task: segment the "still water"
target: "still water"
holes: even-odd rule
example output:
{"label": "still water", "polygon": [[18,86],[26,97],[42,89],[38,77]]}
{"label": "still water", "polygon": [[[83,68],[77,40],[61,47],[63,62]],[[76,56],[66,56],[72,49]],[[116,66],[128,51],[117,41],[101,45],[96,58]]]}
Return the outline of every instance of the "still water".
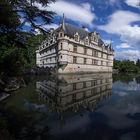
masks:
{"label": "still water", "polygon": [[27,87],[19,90],[13,93],[9,98],[2,102],[0,102],[0,140],[93,140],[140,140],[140,76],[130,75],[114,75],[105,73],[107,74],[74,75],[69,75],[49,76],[35,77],[25,78],[25,82],[27,83]]}

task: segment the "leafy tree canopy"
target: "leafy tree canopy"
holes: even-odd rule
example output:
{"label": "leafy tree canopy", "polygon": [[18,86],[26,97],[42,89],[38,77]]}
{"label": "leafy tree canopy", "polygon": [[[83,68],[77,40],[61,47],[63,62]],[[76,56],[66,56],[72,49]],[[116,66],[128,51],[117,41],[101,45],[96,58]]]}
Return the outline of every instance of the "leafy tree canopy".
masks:
{"label": "leafy tree canopy", "polygon": [[121,60],[115,60],[114,58],[114,64],[113,68],[116,69],[117,69],[121,72],[138,72],[140,68],[139,66],[138,68],[139,64],[139,58],[136,63],[133,61],[128,60],[124,60],[120,61]]}
{"label": "leafy tree canopy", "polygon": [[[42,25],[49,24],[51,23],[53,16],[54,13],[51,11],[47,11],[44,7],[47,7],[49,3],[54,2],[54,0],[0,0],[0,75],[3,73],[15,73],[20,70],[24,67],[30,67],[35,65],[35,50],[38,45],[39,41],[44,38],[43,37],[42,35],[34,36],[35,34],[36,29],[43,33],[48,33],[42,27]],[[26,24],[24,23],[29,23],[30,27],[30,32],[24,32],[22,27]],[[42,19],[40,23],[40,20],[37,19]],[[41,5],[43,8],[40,8]]]}
{"label": "leafy tree canopy", "polygon": [[[39,4],[45,7],[51,2],[54,2],[54,0],[0,0],[0,42],[1,46],[3,44],[7,46],[9,44],[11,47],[12,45],[20,47],[22,44],[24,47],[25,39],[25,33],[23,36],[23,32],[22,28],[23,26],[26,22],[30,24],[32,29],[29,33],[34,34],[36,29],[37,29],[44,33],[47,32],[42,28],[42,24],[47,24],[51,23],[51,20],[54,13],[51,11],[44,10],[38,6],[37,5]],[[40,18],[42,22],[39,24],[37,19]]]}

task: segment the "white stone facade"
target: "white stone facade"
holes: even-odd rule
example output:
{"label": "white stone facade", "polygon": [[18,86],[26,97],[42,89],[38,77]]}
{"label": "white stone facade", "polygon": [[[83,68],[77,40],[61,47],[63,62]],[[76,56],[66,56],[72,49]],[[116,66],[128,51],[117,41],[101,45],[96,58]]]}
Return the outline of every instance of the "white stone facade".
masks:
{"label": "white stone facade", "polygon": [[63,22],[58,29],[55,30],[51,30],[45,41],[43,41],[36,53],[37,59],[36,57],[37,66],[42,67],[50,67],[55,68],[58,73],[70,73],[89,72],[112,72],[113,62],[114,52],[110,44],[109,45],[105,45],[101,39],[99,33],[95,32],[89,33],[82,28],[75,27],[71,25],[65,24],[63,20]]}

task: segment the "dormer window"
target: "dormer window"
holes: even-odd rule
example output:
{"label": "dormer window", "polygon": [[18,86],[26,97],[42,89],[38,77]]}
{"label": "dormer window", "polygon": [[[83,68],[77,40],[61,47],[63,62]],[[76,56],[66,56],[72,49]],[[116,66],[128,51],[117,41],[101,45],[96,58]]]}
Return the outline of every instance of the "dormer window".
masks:
{"label": "dormer window", "polygon": [[98,38],[96,36],[94,40],[96,42],[98,42]]}
{"label": "dormer window", "polygon": [[64,36],[63,35],[63,33],[60,33],[60,37]]}
{"label": "dormer window", "polygon": [[95,32],[91,34],[91,41],[96,42],[98,42],[98,37],[96,33],[97,32]]}
{"label": "dormer window", "polygon": [[79,36],[77,32],[76,33],[74,36],[75,41],[78,42],[79,42]]}
{"label": "dormer window", "polygon": [[87,37],[85,40],[85,45],[88,45],[89,43],[89,41]]}
{"label": "dormer window", "polygon": [[63,32],[60,32],[59,35],[59,37],[63,37]]}
{"label": "dormer window", "polygon": [[75,41],[78,42],[79,41],[78,36],[79,35],[75,35]]}

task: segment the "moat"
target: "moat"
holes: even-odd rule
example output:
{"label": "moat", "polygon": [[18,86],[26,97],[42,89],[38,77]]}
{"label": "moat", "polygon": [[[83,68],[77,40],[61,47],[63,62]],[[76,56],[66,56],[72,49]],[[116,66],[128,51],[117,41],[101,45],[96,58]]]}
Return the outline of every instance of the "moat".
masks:
{"label": "moat", "polygon": [[126,75],[122,74],[114,75],[106,73],[104,74],[99,74],[74,75],[47,76],[40,76],[26,77],[25,82],[27,86],[16,91],[10,96],[5,100],[0,102],[0,140],[73,140],[93,140],[91,139],[100,140],[140,140],[140,76],[132,75]]}

